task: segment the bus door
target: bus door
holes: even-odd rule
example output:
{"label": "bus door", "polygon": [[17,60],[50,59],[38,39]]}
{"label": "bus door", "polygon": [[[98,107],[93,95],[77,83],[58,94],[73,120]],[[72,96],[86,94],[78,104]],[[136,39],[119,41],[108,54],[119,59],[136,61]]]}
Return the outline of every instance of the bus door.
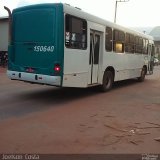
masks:
{"label": "bus door", "polygon": [[90,50],[89,65],[89,84],[94,84],[98,83],[98,75],[99,65],[99,61],[100,45],[101,33],[93,30],[91,30],[90,35]]}
{"label": "bus door", "polygon": [[152,50],[153,45],[152,44],[148,44],[148,74],[153,74],[153,53],[152,55],[153,48]]}

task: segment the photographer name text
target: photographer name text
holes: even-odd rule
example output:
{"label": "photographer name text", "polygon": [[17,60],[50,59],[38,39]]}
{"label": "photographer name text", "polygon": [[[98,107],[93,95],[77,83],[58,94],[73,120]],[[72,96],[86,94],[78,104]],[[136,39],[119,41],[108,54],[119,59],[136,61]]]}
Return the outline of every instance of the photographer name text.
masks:
{"label": "photographer name text", "polygon": [[40,158],[41,157],[37,154],[2,154],[1,157],[2,155],[2,160],[39,160]]}

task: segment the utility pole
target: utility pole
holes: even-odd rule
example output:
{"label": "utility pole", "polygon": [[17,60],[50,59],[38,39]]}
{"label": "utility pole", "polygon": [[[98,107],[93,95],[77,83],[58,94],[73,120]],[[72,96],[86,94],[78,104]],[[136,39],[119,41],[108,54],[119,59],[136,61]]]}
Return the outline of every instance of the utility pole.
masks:
{"label": "utility pole", "polygon": [[117,13],[117,8],[118,2],[128,2],[130,0],[116,0],[115,7],[115,12],[114,23],[116,23]]}

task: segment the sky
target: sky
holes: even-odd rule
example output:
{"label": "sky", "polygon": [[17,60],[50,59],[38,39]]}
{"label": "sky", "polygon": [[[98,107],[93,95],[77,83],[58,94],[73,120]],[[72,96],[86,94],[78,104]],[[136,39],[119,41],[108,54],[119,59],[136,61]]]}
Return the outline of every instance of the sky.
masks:
{"label": "sky", "polygon": [[[127,2],[118,2],[117,11],[117,20],[116,18],[117,23],[123,26],[130,27],[151,27],[160,26],[160,22],[159,18],[160,12],[160,0],[130,0]],[[70,5],[81,8],[84,11],[89,13],[107,20],[112,22],[114,21],[115,9],[115,4],[116,0],[99,0],[95,1],[91,0],[0,0],[0,17],[8,15],[7,14],[7,13],[3,8],[3,6],[6,6],[12,9],[23,6],[32,4],[43,3],[51,3],[58,2],[70,4]],[[123,1],[125,0],[120,0]]]}

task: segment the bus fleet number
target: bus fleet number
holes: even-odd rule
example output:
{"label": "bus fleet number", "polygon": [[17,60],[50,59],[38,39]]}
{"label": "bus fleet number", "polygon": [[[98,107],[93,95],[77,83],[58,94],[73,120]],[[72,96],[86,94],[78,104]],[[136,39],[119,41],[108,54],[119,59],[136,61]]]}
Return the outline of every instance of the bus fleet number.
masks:
{"label": "bus fleet number", "polygon": [[34,51],[37,52],[53,52],[54,50],[54,46],[34,46]]}

